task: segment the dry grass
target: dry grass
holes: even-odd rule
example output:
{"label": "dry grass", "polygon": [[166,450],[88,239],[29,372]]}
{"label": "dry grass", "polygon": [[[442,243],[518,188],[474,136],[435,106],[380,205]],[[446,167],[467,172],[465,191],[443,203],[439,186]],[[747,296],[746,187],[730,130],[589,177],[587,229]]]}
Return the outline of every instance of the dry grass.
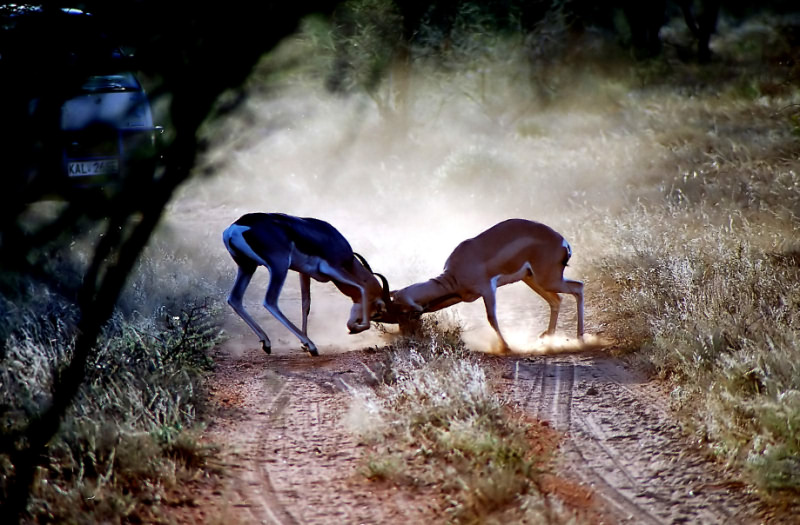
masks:
{"label": "dry grass", "polygon": [[620,338],[632,349],[639,348],[635,358],[648,364],[662,376],[675,382],[674,395],[690,427],[718,453],[737,464],[749,465],[760,484],[766,488],[800,488],[800,450],[796,430],[800,415],[796,392],[800,391],[800,368],[797,363],[800,334],[797,312],[800,300],[800,260],[796,243],[798,223],[796,218],[783,224],[752,224],[746,220],[747,214],[732,206],[728,224],[718,225],[719,219],[695,208],[666,204],[661,207],[636,211],[624,220],[613,222],[611,235],[629,247],[625,256],[607,259],[601,267],[606,295],[619,298],[603,314]]}
{"label": "dry grass", "polygon": [[[218,307],[210,302],[199,302],[174,311],[160,306],[147,315],[117,313],[105,329],[87,367],[87,378],[55,439],[51,442],[35,480],[28,509],[30,522],[89,523],[131,521],[159,522],[167,520],[159,505],[170,502],[171,490],[206,468],[206,460],[214,451],[196,440],[199,410],[202,406],[203,381],[211,365],[206,351],[219,340]],[[0,363],[0,433],[4,439],[13,439],[49,402],[55,376],[71,357],[77,312],[69,302],[45,288],[31,285],[28,294],[1,301],[4,338]],[[5,455],[0,455],[0,497],[13,474],[13,468]],[[179,288],[161,284],[162,300],[183,294]],[[159,262],[144,260],[139,272],[161,266]],[[133,281],[148,280],[137,274]]]}
{"label": "dry grass", "polygon": [[365,476],[440,494],[443,513],[454,523],[500,523],[513,514],[515,519],[526,519],[535,522],[566,523],[572,516],[537,490],[539,473],[546,468],[547,458],[537,456],[532,450],[526,424],[512,415],[507,401],[495,392],[484,370],[460,339],[460,327],[438,317],[425,317],[420,334],[395,345],[388,356],[381,383],[375,389],[354,392],[356,401],[351,421],[355,430],[370,444],[371,451],[361,469]]}
{"label": "dry grass", "polygon": [[[783,71],[764,67],[752,71],[761,82],[755,92],[743,89],[732,72],[754,67],[730,48],[718,48],[720,53],[732,53],[714,67],[719,77],[710,89],[686,97],[663,86],[640,93],[642,105],[648,109],[639,125],[661,145],[665,170],[653,172],[632,195],[638,201],[626,211],[604,219],[601,229],[611,246],[591,271],[601,286],[603,298],[595,302],[596,311],[623,346],[634,352],[633,358],[674,383],[673,397],[688,429],[724,460],[747,469],[753,479],[767,494],[794,497],[800,486],[800,443],[798,439],[800,376],[800,322],[797,313],[800,302],[800,147],[794,115],[800,92],[790,79],[777,83]],[[731,34],[725,45],[734,46]]]}

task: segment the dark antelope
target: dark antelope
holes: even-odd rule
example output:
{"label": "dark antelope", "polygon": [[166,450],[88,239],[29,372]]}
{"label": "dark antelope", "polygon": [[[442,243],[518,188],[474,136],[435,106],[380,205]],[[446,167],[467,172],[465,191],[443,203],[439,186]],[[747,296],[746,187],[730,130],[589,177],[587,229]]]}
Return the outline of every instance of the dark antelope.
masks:
{"label": "dark antelope", "polygon": [[[310,309],[310,278],[323,282],[332,281],[340,291],[352,299],[353,304],[347,325],[351,334],[368,330],[372,319],[381,315],[389,301],[388,283],[382,275],[373,273],[365,260],[353,251],[347,240],[329,223],[313,218],[302,218],[276,213],[253,213],[242,216],[223,232],[223,242],[238,266],[237,276],[227,302],[260,339],[263,351],[270,354],[271,344],[266,333],[245,310],[242,301],[246,289],[257,267],[266,266],[271,274],[263,305],[273,316],[297,336],[311,355],[318,355],[317,348],[307,335],[307,320]],[[278,307],[278,300],[289,270],[299,272],[302,303],[302,329],[297,328]]]}

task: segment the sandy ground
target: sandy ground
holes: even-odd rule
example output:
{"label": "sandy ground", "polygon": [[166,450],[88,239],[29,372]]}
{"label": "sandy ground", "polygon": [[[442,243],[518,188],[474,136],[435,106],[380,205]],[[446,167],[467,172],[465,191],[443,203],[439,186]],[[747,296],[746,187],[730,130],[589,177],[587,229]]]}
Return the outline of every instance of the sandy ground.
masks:
{"label": "sandy ground", "polygon": [[[367,369],[378,362],[386,348],[377,345],[356,350],[321,346],[321,357],[311,358],[295,342],[281,336],[269,357],[259,349],[253,337],[231,320],[231,338],[213,353],[218,367],[211,381],[210,402],[214,413],[203,439],[222,445],[221,458],[225,475],[216,480],[202,480],[184,489],[191,494],[192,505],[173,509],[177,522],[297,524],[370,523],[446,523],[435,493],[367,480],[362,471],[367,448],[348,430],[345,419],[352,400],[349,387],[367,385],[374,380]],[[585,523],[663,524],[680,523],[792,523],[792,518],[764,509],[736,475],[707,460],[687,439],[673,420],[661,389],[601,350],[550,355],[497,356],[478,354],[494,382],[537,427],[556,431],[538,433],[532,446],[557,447],[553,475],[546,478],[541,488],[573,510]]]}

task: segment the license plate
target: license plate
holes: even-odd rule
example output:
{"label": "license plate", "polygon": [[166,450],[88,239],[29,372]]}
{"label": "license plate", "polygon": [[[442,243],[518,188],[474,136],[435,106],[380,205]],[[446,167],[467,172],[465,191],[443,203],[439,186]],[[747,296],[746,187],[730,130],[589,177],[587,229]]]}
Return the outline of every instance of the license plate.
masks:
{"label": "license plate", "polygon": [[110,159],[99,159],[83,161],[71,161],[67,163],[68,175],[71,177],[77,177],[103,175],[117,174],[119,171],[118,159],[114,158]]}

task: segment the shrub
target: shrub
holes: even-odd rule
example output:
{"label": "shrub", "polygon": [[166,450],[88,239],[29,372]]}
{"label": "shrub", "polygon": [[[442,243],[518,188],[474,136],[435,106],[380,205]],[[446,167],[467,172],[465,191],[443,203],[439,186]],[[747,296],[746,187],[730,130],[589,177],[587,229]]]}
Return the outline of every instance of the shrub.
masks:
{"label": "shrub", "polygon": [[800,246],[796,243],[800,212],[798,196],[798,164],[790,152],[797,148],[790,125],[774,109],[785,104],[781,99],[746,103],[736,98],[703,99],[672,108],[671,98],[650,99],[667,131],[658,137],[668,154],[666,162],[677,167],[678,174],[653,180],[660,190],[654,197],[649,195],[619,217],[606,219],[604,228],[617,252],[600,258],[596,270],[608,298],[600,314],[628,349],[638,350],[634,358],[673,382],[673,397],[683,413],[686,426],[727,462],[746,467],[760,486],[768,491],[800,488],[800,447],[797,440],[800,322],[796,313],[800,304]]}
{"label": "shrub", "polygon": [[532,453],[526,433],[528,428],[510,409],[508,402],[496,392],[479,362],[465,347],[460,338],[460,327],[435,316],[423,318],[419,333],[395,346],[387,358],[383,380],[374,390],[355,391],[358,432],[372,444],[373,452],[367,457],[362,471],[366,477],[440,491],[443,495],[443,509],[452,521],[459,523],[481,523],[516,504],[528,510],[528,518],[553,522],[566,518],[550,506],[540,504],[545,499],[537,490],[537,475],[544,466],[544,459]]}
{"label": "shrub", "polygon": [[[136,315],[126,319],[117,313],[107,326],[87,366],[87,377],[57,436],[50,445],[36,479],[29,508],[30,517],[37,522],[86,522],[154,519],[158,508],[150,505],[165,499],[168,488],[203,465],[209,452],[193,438],[197,407],[201,400],[202,381],[211,364],[205,352],[218,340],[219,330],[215,328],[216,307],[206,302],[191,306],[174,315],[162,309],[147,317]],[[4,320],[13,324],[5,343],[5,352],[0,368],[0,404],[3,408],[0,430],[4,441],[16,439],[28,420],[40,413],[46,405],[58,370],[71,358],[72,328],[76,313],[70,304],[51,295],[50,310],[57,310],[62,316],[43,316],[33,308],[18,308],[5,303],[4,308],[15,312]],[[5,487],[14,470],[7,456],[0,454],[0,495],[5,494]]]}

